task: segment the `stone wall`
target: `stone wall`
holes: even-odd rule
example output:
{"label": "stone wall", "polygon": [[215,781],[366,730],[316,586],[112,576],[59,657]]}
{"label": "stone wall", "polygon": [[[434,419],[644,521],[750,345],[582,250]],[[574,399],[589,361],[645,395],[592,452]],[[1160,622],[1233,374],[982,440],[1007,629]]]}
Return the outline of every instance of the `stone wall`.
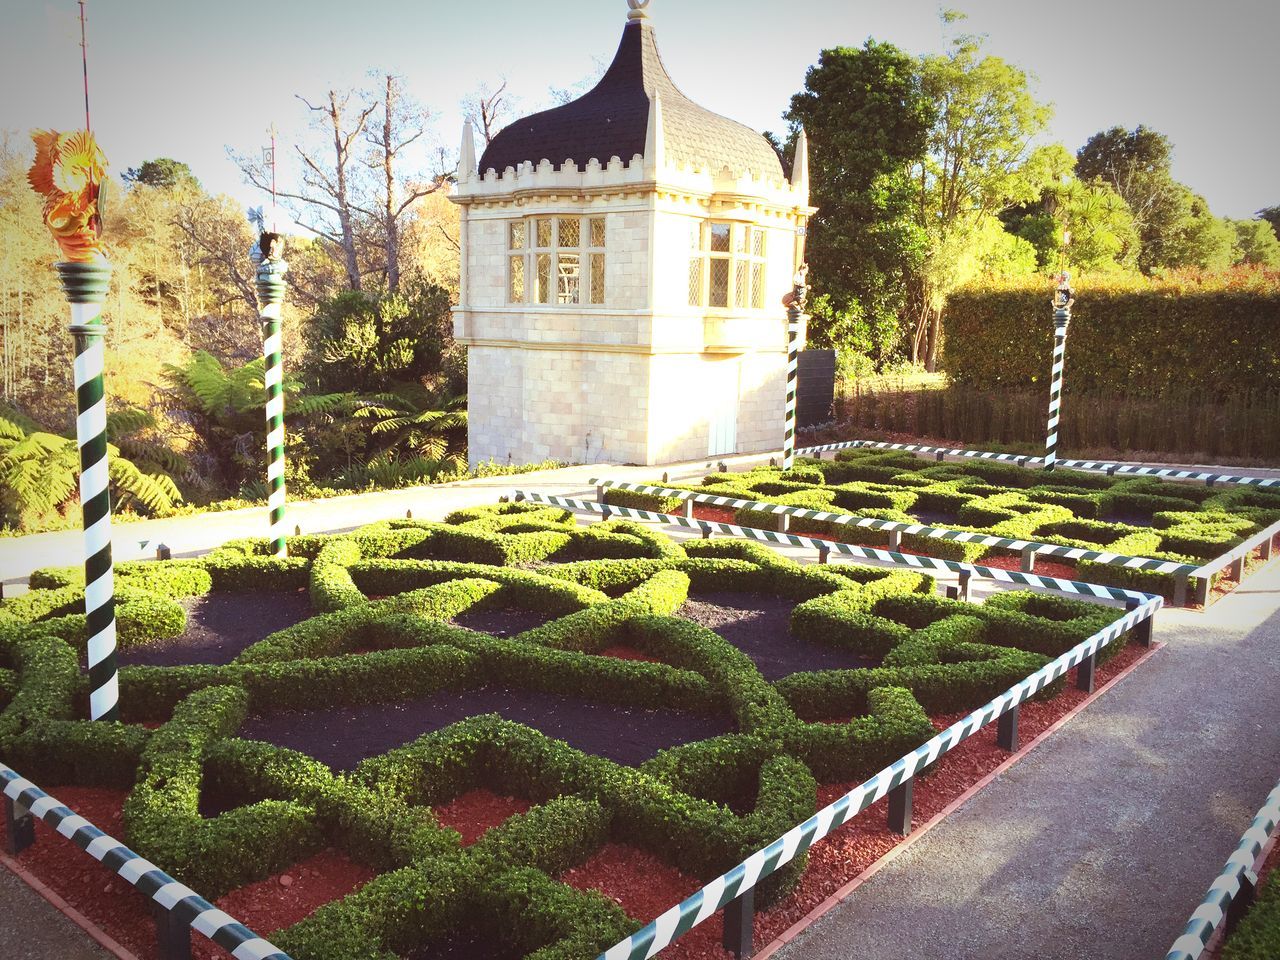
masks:
{"label": "stone wall", "polygon": [[[466,282],[462,303],[455,311],[455,336],[469,347],[470,460],[515,463],[553,458],[574,462],[658,463],[780,448],[782,434],[786,352],[785,312],[778,301],[792,286],[795,215],[775,205],[717,201],[662,190],[614,194],[496,198],[466,208]],[[508,304],[507,224],[514,219],[541,216],[606,217],[606,301],[604,306]],[[709,309],[688,306],[691,231],[707,219],[730,220],[766,230],[765,293],[761,309]]]}

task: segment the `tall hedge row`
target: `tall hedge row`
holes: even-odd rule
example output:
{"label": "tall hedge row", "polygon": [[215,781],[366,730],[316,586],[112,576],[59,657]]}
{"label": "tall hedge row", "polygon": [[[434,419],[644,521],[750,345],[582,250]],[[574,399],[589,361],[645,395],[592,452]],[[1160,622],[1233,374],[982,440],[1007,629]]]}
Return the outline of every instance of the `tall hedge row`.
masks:
{"label": "tall hedge row", "polygon": [[[1280,273],[1189,278],[1089,278],[1077,284],[1067,351],[1067,391],[1122,391],[1131,395],[1175,395],[1188,392],[1215,394],[1243,391],[1274,392],[1280,389]],[[944,315],[944,369],[956,382],[1008,386],[1043,384],[1048,377],[1052,347],[1051,290],[1042,278],[1034,278],[993,288],[972,286],[952,294]]]}

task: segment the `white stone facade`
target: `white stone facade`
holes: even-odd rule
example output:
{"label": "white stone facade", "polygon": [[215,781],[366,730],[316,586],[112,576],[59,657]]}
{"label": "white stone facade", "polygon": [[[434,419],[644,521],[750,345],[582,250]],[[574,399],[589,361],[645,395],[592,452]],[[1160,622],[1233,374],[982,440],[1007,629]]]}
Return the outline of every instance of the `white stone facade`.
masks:
{"label": "white stone facade", "polygon": [[[468,348],[470,462],[526,463],[552,458],[568,461],[650,464],[780,448],[785,398],[786,314],[780,300],[793,287],[798,229],[809,217],[807,167],[802,150],[791,182],[664,164],[662,154],[661,99],[654,99],[645,156],[622,160],[527,164],[501,173],[476,171],[469,127],[464,136],[462,172],[453,198],[462,208],[461,301],[454,311],[455,337]],[[540,303],[530,287],[523,302],[512,302],[509,224],[524,220],[532,244],[533,218],[563,218],[604,219],[604,303],[588,303],[585,285],[577,303]],[[695,235],[704,246],[711,223],[746,249],[719,256],[692,251]],[[711,306],[712,268],[730,286],[726,307]],[[691,259],[702,260],[701,305],[690,306]],[[534,283],[536,254],[526,261],[525,284]],[[728,267],[711,268],[711,259],[730,260]]]}

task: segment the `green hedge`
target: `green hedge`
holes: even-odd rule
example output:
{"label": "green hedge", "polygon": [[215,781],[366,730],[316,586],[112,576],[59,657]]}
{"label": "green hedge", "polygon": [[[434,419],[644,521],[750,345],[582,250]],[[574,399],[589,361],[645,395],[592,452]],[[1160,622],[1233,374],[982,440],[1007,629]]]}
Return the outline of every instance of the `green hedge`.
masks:
{"label": "green hedge", "polygon": [[[600,895],[573,890],[556,879],[611,841],[639,847],[701,880],[709,880],[813,814],[820,783],[864,779],[934,735],[928,714],[975,708],[1113,618],[1117,611],[1030,593],[998,595],[980,607],[936,597],[929,574],[844,564],[803,566],[758,543],[722,538],[678,544],[656,530],[618,519],[580,529],[565,512],[525,503],[458,511],[443,524],[393,520],[332,537],[291,538],[289,560],[271,558],[264,539],[237,541],[198,561],[132,564],[121,573],[123,606],[136,612],[135,636],[158,643],[182,628],[163,619],[180,598],[209,591],[308,590],[318,615],[249,646],[231,664],[124,668],[120,675],[123,724],[81,721],[85,690],[73,646],[83,628],[80,581],[73,570],[44,570],[29,597],[0,606],[0,757],[50,783],[92,783],[127,788],[125,838],[145,855],[210,898],[281,870],[328,844],[381,873],[371,883],[272,938],[300,960],[393,959],[481,925],[515,954],[551,960],[594,955],[640,925]],[[405,701],[444,688],[471,689],[489,684],[638,707],[660,706],[725,717],[732,733],[667,749],[637,768],[623,766],[496,716],[470,717],[340,773],[301,753],[236,737],[247,712]],[[880,661],[868,669],[800,673],[770,684],[747,655],[710,630],[675,615],[692,591],[759,592],[794,600],[793,637],[855,649]],[[1062,521],[1063,505],[1025,502],[990,484],[998,475],[932,474],[927,467],[904,484],[848,479],[841,491],[897,504],[927,500],[934,508],[983,510],[994,524],[1019,524],[1032,514]],[[535,805],[466,847],[431,809],[477,787],[524,797]],[[510,639],[449,623],[467,609],[522,608],[553,618]],[[1185,504],[1208,537],[1245,520],[1222,509],[1266,511],[1269,501],[1213,501]],[[750,481],[787,497],[824,478],[825,463],[787,472],[755,470]],[[801,857],[761,885],[756,904],[764,907],[792,889],[806,864]],[[1152,502],[1164,530],[1185,530],[1187,510]],[[611,643],[633,647],[658,662],[598,656]],[[716,486],[731,490],[742,479],[720,474]],[[203,818],[202,800],[228,811]],[[1076,490],[1066,478],[1054,489],[1068,497]]]}
{"label": "green hedge", "polygon": [[[1274,335],[1280,324],[1280,284],[1274,276],[1246,287],[1234,278],[1088,280],[1077,287],[1068,344],[1068,391],[1113,390],[1120,383],[1133,395],[1168,396],[1191,390],[1215,394],[1245,392],[1274,393],[1280,380],[1280,343]],[[1049,289],[1039,277],[992,288],[988,285],[963,289],[950,295],[944,315],[943,369],[957,382],[1022,386],[1047,383],[1052,347]]]}
{"label": "green hedge", "polygon": [[1272,960],[1280,955],[1280,879],[1280,872],[1273,869],[1262,884],[1257,900],[1245,915],[1224,945],[1221,952],[1222,960]]}

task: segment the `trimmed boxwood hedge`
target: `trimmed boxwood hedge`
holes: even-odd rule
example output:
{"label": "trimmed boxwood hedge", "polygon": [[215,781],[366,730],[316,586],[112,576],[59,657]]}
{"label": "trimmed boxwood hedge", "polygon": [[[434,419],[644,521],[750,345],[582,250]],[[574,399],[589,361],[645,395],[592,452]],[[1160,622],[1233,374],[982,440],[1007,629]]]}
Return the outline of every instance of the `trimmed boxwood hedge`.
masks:
{"label": "trimmed boxwood hedge", "polygon": [[[918,522],[962,531],[1198,565],[1220,555],[1280,518],[1280,491],[1206,488],[1150,477],[1111,477],[1060,468],[1050,474],[1005,463],[986,461],[930,463],[908,452],[854,449],[837,452],[835,460],[798,459],[799,468],[786,472],[768,466],[736,474],[718,473],[677,489],[702,490],[711,485],[717,495],[902,522]],[[1077,578],[1095,583],[1131,587],[1172,597],[1175,577],[1082,560],[1077,562]],[[955,561],[974,562],[1005,552],[997,548],[903,533],[902,550]],[[850,543],[878,547],[889,544],[889,532],[791,516],[789,529],[794,533],[833,536]],[[605,502],[667,512],[679,499],[607,488]],[[767,511],[742,508],[735,512],[736,524],[773,530],[779,517]]]}
{"label": "trimmed boxwood hedge", "polygon": [[[270,557],[266,539],[237,540],[199,560],[120,565],[122,642],[172,643],[185,627],[178,600],[210,592],[308,591],[316,615],[250,645],[230,664],[124,668],[120,673],[122,724],[83,721],[86,686],[76,663],[83,632],[82,576],[72,568],[38,571],[30,595],[0,604],[0,757],[38,780],[126,787],[125,839],[144,855],[209,898],[284,869],[323,845],[333,845],[380,874],[360,890],[272,937],[299,960],[391,959],[479,924],[497,932],[513,951],[543,960],[591,956],[639,927],[612,900],[571,889],[557,879],[610,841],[635,845],[702,880],[710,879],[814,813],[818,784],[862,780],[933,735],[929,714],[975,708],[1110,621],[1116,610],[1026,593],[998,595],[981,606],[941,599],[927,573],[839,564],[802,566],[757,543],[726,539],[675,541],[650,528],[617,519],[582,528],[564,511],[525,503],[460,510],[441,523],[401,520],[372,524],[349,534],[290,538],[290,558]],[[236,736],[248,712],[403,701],[444,688],[467,689],[490,684],[639,707],[658,706],[726,717],[734,732],[670,748],[632,769],[494,715],[471,717],[366,761],[344,775],[301,753]],[[868,669],[798,673],[771,684],[742,651],[677,612],[689,595],[723,590],[775,595],[793,600],[792,637],[859,651],[880,661]],[[458,833],[440,825],[432,809],[478,787],[524,797],[536,805],[463,848]],[[936,509],[984,509],[1008,523],[1028,515],[1019,502],[959,482],[922,492],[875,477],[866,497],[895,505],[924,497]],[[543,614],[548,621],[507,639],[463,628],[453,618],[482,608],[514,608]],[[825,464],[762,477],[786,497],[821,479]],[[757,901],[764,906],[791,890],[806,865],[803,857],[763,883]],[[658,662],[598,656],[614,643],[637,649]],[[1167,529],[1182,529],[1178,511],[1160,512]],[[1049,504],[1042,511],[1062,523],[1065,507]],[[205,818],[205,803],[227,812]]]}

